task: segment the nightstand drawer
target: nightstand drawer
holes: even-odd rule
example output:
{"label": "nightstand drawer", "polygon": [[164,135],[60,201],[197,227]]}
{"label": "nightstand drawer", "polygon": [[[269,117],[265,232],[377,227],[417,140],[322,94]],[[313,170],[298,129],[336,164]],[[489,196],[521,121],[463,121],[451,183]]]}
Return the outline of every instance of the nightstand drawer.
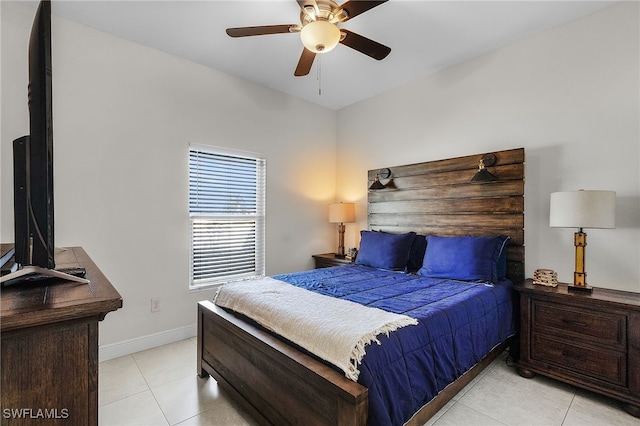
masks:
{"label": "nightstand drawer", "polygon": [[342,263],[339,263],[333,260],[321,259],[316,259],[316,268],[323,268],[337,266],[342,265]]}
{"label": "nightstand drawer", "polygon": [[343,265],[352,263],[351,260],[347,259],[343,257],[339,257],[333,253],[326,253],[322,254],[316,254],[311,256],[315,259],[316,269]]}
{"label": "nightstand drawer", "polygon": [[626,317],[622,315],[592,311],[564,305],[539,301],[535,301],[533,308],[533,329],[537,331],[554,331],[565,336],[569,333],[573,334],[577,338],[584,337],[587,341],[621,348],[626,345]]}
{"label": "nightstand drawer", "polygon": [[538,334],[534,334],[531,349],[531,359],[551,364],[574,371],[582,376],[587,375],[594,378],[603,380],[621,386],[626,386],[626,353],[612,352],[578,346],[561,340]]}

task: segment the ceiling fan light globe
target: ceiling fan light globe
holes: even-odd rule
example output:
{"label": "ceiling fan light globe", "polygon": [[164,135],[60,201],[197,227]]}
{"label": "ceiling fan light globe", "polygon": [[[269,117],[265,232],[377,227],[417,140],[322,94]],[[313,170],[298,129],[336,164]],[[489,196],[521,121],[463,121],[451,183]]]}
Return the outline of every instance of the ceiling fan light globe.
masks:
{"label": "ceiling fan light globe", "polygon": [[302,42],[305,48],[315,53],[325,53],[333,49],[340,42],[340,31],[336,25],[324,20],[319,20],[308,23],[304,26],[300,32]]}

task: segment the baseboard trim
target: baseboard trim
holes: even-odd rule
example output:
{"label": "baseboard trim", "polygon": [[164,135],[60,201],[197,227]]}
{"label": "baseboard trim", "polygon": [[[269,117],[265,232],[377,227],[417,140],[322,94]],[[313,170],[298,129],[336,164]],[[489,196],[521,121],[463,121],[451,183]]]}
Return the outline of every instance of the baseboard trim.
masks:
{"label": "baseboard trim", "polygon": [[160,332],[116,343],[105,345],[100,345],[98,354],[100,362],[123,356],[175,342],[183,340],[196,336],[197,328],[196,323],[188,326]]}

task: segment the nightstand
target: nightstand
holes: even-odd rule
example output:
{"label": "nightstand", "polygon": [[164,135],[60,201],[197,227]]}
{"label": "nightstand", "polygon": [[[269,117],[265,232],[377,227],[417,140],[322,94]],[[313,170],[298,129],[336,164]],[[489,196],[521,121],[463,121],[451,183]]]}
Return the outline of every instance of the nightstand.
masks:
{"label": "nightstand", "polygon": [[556,379],[624,402],[626,411],[636,417],[640,417],[640,293],[627,292],[595,287],[591,293],[569,292],[566,284],[559,283],[556,288],[533,284],[530,279],[514,287],[520,294],[521,323],[519,372],[521,376],[528,378],[534,377],[536,373]]}
{"label": "nightstand", "polygon": [[316,269],[321,268],[344,265],[352,263],[352,261],[345,258],[340,258],[334,253],[325,253],[321,254],[316,254],[311,256],[315,259]]}

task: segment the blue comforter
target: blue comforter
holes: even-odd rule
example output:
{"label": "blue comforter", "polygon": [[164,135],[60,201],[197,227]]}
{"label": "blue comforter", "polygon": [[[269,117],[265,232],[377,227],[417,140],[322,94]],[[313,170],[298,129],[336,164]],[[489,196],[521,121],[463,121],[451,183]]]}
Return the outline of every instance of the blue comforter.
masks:
{"label": "blue comforter", "polygon": [[378,337],[382,345],[370,345],[360,367],[359,382],[369,389],[369,425],[401,425],[449,384],[477,363],[496,346],[515,334],[514,295],[510,281],[493,284],[474,283],[422,277],[403,273],[387,271],[359,265],[341,266],[274,276],[274,278],[313,291],[416,318],[420,325],[401,328],[387,336]]}

